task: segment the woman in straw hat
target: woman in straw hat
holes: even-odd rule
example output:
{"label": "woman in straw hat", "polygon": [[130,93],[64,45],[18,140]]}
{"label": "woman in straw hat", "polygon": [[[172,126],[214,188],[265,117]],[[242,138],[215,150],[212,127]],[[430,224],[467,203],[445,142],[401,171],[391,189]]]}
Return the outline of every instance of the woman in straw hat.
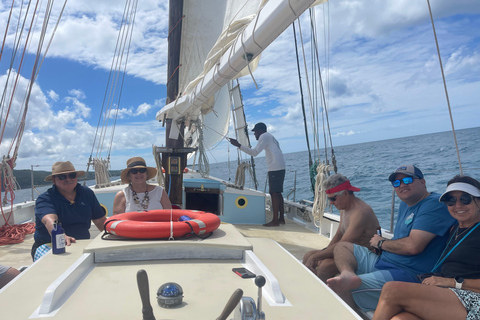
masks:
{"label": "woman in straw hat", "polygon": [[147,167],[144,159],[140,157],[134,157],[127,160],[127,168],[122,171],[121,176],[121,182],[130,184],[124,189],[115,195],[113,207],[113,215],[126,212],[144,211],[159,209],[171,209],[172,207],[168,196],[162,187],[148,184],[147,180],[152,179],[157,173],[157,169],[152,167]]}
{"label": "woman in straw hat", "polygon": [[440,320],[463,319],[472,320],[480,319],[480,182],[468,176],[456,176],[448,182],[447,188],[438,201],[445,203],[451,216],[457,220],[458,224],[453,226],[445,249],[439,258],[431,273],[418,276],[422,283],[387,282],[383,288],[373,320],[382,320],[393,319],[397,320],[410,319]]}
{"label": "woman in straw hat", "polygon": [[52,165],[52,174],[46,177],[44,181],[53,181],[53,186],[37,198],[35,207],[36,227],[34,236],[35,242],[32,248],[32,257],[33,259],[38,247],[51,242],[51,233],[54,227],[55,221],[59,221],[65,231],[65,238],[67,247],[78,239],[89,239],[90,235],[89,231],[92,220],[100,231],[103,231],[103,225],[106,219],[104,210],[101,206],[92,190],[85,186],[79,184],[77,178],[85,175],[85,171],[78,171],[69,160],[65,162],[57,162]]}

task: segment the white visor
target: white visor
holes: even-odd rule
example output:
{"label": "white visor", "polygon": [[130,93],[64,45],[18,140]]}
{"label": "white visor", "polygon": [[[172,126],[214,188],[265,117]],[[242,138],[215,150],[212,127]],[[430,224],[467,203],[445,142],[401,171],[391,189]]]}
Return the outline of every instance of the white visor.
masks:
{"label": "white visor", "polygon": [[448,193],[452,191],[462,191],[469,194],[474,197],[480,197],[480,191],[474,186],[467,183],[457,182],[459,183],[453,183],[448,186],[446,190],[441,196],[439,200],[441,203],[443,200],[444,196]]}

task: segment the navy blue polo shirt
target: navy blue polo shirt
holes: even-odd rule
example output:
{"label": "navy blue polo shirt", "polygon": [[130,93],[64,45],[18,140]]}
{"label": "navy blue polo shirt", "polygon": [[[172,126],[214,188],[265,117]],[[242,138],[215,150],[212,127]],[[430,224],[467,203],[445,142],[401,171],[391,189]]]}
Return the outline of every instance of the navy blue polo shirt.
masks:
{"label": "navy blue polo shirt", "polygon": [[56,214],[66,234],[77,239],[90,239],[89,229],[91,225],[91,221],[103,217],[105,213],[92,190],[77,183],[76,190],[75,204],[71,204],[64,196],[60,194],[56,186],[54,185],[44,193],[37,198],[35,207],[36,227],[34,238],[36,242],[45,243],[51,242],[51,237],[42,221],[43,217],[48,214]]}

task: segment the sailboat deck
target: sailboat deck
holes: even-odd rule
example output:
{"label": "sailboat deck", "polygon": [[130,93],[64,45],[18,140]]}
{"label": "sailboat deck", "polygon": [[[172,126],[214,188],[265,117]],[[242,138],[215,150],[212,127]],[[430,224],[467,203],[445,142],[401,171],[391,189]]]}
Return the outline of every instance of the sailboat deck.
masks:
{"label": "sailboat deck", "polygon": [[[234,259],[218,260],[207,259],[183,260],[123,261],[96,264],[79,286],[51,319],[79,319],[92,318],[101,319],[97,316],[104,314],[106,318],[133,318],[141,316],[141,305],[135,275],[140,268],[146,270],[149,278],[151,296],[155,297],[156,290],[160,284],[170,281],[179,283],[184,291],[184,304],[178,308],[164,309],[157,306],[154,297],[151,302],[157,317],[172,319],[190,319],[193,311],[197,319],[211,319],[219,315],[229,297],[236,288],[241,288],[245,295],[256,299],[257,289],[252,279],[242,279],[231,272],[232,268],[242,266],[241,261]],[[269,239],[253,237],[244,238],[235,235],[233,225],[223,223],[219,229],[234,236],[229,238],[228,245],[236,248],[240,246],[246,249],[253,248],[254,253],[277,279],[287,302],[285,306],[276,306],[265,300],[262,308],[269,317],[277,319],[314,318],[320,309],[325,318],[360,319],[320,281],[296,261],[286,257],[290,254]],[[101,241],[98,237],[92,241],[82,240],[68,249],[66,254],[56,256],[49,254],[37,262],[33,268],[27,269],[21,277],[14,280],[13,285],[5,288],[0,301],[1,308],[9,319],[27,319],[40,304],[46,288],[66,270],[66,266],[71,265],[85,252],[103,250],[103,244],[97,244]],[[263,230],[268,228],[247,226],[243,227],[250,236],[263,231],[265,235],[283,235],[285,241],[299,236],[300,232],[295,230],[295,225],[287,225],[269,230]],[[218,246],[215,235],[204,241],[206,246]],[[119,243],[112,247],[137,246],[128,240],[125,244]],[[14,308],[8,307],[16,304],[22,295],[22,308]],[[172,242],[164,242],[159,245],[167,248]],[[196,240],[186,240],[186,244]],[[183,244],[173,244],[177,248]],[[312,309],[312,304],[316,304],[316,308]],[[320,237],[312,233],[316,239]]]}
{"label": "sailboat deck", "polygon": [[[328,245],[329,239],[314,233],[287,219],[286,224],[278,227],[267,227],[256,225],[234,225],[246,238],[265,238],[274,240],[277,242],[299,260],[302,260],[304,254],[311,250],[323,248]],[[18,269],[24,266],[28,266],[32,264],[32,259],[30,254],[33,243],[33,233],[26,236],[23,243],[7,245],[0,247],[0,258],[1,264],[10,266]],[[91,232],[93,238],[99,233],[92,224]]]}

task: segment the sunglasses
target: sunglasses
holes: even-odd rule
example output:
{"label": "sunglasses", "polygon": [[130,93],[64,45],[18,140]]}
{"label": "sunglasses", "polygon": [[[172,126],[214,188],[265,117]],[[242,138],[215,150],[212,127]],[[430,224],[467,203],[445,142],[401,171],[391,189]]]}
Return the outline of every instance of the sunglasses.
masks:
{"label": "sunglasses", "polygon": [[335,202],[338,195],[336,195],[332,197],[327,197],[327,199],[331,202]]}
{"label": "sunglasses", "polygon": [[473,198],[471,195],[466,194],[462,194],[458,199],[457,198],[452,196],[448,196],[444,198],[443,202],[448,206],[454,206],[459,199],[460,203],[464,205],[468,205],[472,202]]}
{"label": "sunglasses", "polygon": [[396,188],[400,187],[402,181],[405,185],[407,185],[413,183],[414,178],[412,177],[406,177],[402,179],[399,179],[392,181],[392,184],[394,188]]}
{"label": "sunglasses", "polygon": [[74,173],[64,174],[56,175],[55,177],[59,179],[61,181],[63,181],[67,179],[67,177],[70,179],[75,179],[77,177],[77,173],[76,172],[72,172]]}
{"label": "sunglasses", "polygon": [[142,168],[138,169],[134,168],[135,169],[131,169],[130,172],[130,173],[135,174],[139,173],[137,172],[141,173],[145,173],[147,169],[146,168]]}

